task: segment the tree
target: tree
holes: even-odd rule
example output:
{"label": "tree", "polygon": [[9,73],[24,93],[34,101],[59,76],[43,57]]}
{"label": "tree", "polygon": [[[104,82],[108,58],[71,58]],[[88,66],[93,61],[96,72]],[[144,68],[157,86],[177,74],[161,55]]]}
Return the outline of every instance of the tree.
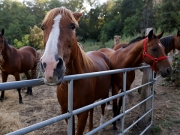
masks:
{"label": "tree", "polygon": [[43,49],[44,48],[43,43],[43,34],[41,28],[40,28],[37,26],[35,24],[33,28],[30,28],[29,40],[30,46],[31,46],[37,49]]}
{"label": "tree", "polygon": [[180,1],[178,0],[179,1],[175,0],[162,0],[162,2],[160,8],[159,7],[160,15],[158,16],[156,16],[156,20],[158,20],[159,21],[157,26],[161,28],[163,30],[168,31],[166,32],[171,32],[174,28],[179,27],[180,24],[178,20],[179,14],[180,8],[179,10]]}
{"label": "tree", "polygon": [[120,11],[122,15],[121,16],[121,21],[123,22],[121,22],[123,26],[123,34],[128,35],[133,35],[137,33],[140,33],[141,29],[140,25],[141,26],[142,24],[141,23],[143,20],[142,15],[143,7],[142,9],[143,5],[143,0],[135,0],[137,1],[131,0],[123,0],[121,6]]}
{"label": "tree", "polygon": [[29,44],[29,39],[28,41],[29,35],[27,34],[22,37],[22,41],[18,41],[16,38],[14,41],[14,47],[16,47],[18,49],[24,46],[28,46]]}

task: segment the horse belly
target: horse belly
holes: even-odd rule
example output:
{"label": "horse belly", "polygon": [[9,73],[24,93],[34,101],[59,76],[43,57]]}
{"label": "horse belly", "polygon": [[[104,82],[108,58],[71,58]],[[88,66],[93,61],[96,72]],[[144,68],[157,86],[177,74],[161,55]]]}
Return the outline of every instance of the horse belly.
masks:
{"label": "horse belly", "polygon": [[[95,89],[92,82],[95,79],[91,78],[87,78],[89,79],[83,79],[74,81],[73,94],[73,109],[77,109],[85,106],[94,102],[95,101],[94,94],[95,96],[94,90],[95,92]],[[60,84],[57,88],[57,97],[60,104],[62,108],[65,112],[67,112],[68,100],[68,86],[67,82],[65,83]]]}
{"label": "horse belly", "polygon": [[111,81],[111,76],[109,75],[105,76],[100,76],[98,77],[95,91],[95,100],[106,98],[107,98],[107,97],[109,93],[109,91],[111,84],[110,79]]}

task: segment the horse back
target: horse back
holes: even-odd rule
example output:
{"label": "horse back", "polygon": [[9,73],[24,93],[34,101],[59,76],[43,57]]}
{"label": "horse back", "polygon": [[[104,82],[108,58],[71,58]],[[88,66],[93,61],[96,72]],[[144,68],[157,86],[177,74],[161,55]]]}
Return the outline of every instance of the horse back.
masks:
{"label": "horse back", "polygon": [[114,45],[112,48],[112,49],[117,50],[122,47],[127,45],[127,43],[119,43],[121,44]]}
{"label": "horse back", "polygon": [[99,51],[105,54],[105,56],[106,54],[108,58],[116,51],[110,48],[102,48],[97,51]]}
{"label": "horse back", "polygon": [[20,55],[21,67],[21,72],[27,71],[29,69],[35,68],[37,64],[38,60],[38,54],[35,48],[29,46],[25,46],[23,47],[18,50],[18,54]]}

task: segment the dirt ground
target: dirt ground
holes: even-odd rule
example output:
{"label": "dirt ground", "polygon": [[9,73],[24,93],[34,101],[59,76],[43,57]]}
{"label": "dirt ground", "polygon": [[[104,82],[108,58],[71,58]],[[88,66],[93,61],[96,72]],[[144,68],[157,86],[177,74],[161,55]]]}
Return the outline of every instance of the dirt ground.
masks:
{"label": "dirt ground", "polygon": [[[56,97],[56,87],[52,86],[43,85],[39,86],[33,87],[33,97],[25,94],[26,90],[22,90],[23,104],[18,104],[18,94],[16,90],[10,90],[5,92],[5,100],[2,102],[0,102],[0,135],[4,135],[5,134],[27,126],[40,122],[56,116],[60,115],[60,107]],[[154,111],[154,120],[153,125],[144,135],[176,135],[180,134],[180,129],[179,131],[180,123],[180,89],[175,87],[171,84],[167,85],[168,83],[164,81],[161,77],[159,77],[155,87],[156,92],[155,96]],[[40,129],[30,133],[27,135],[67,135],[67,130],[66,125],[64,121],[61,121],[46,127]],[[125,118],[125,128],[136,120],[138,116],[139,108],[138,108],[129,113]],[[104,129],[95,134],[100,135],[115,135],[119,133],[112,131],[112,125],[109,125]],[[98,126],[100,122],[99,123],[100,117],[100,106],[94,109],[94,128]],[[136,78],[133,84],[133,87],[140,85],[142,80],[142,73],[138,69],[136,72]],[[128,107],[138,102],[140,97],[137,91],[133,92],[133,97],[128,104]],[[135,125],[126,135],[134,135],[139,134],[140,129]],[[111,110],[106,110],[105,121],[111,119],[113,115]],[[11,76],[9,76],[8,81],[14,81],[14,78]],[[118,124],[118,128],[120,131],[120,121]],[[87,133],[87,127],[85,131]]]}

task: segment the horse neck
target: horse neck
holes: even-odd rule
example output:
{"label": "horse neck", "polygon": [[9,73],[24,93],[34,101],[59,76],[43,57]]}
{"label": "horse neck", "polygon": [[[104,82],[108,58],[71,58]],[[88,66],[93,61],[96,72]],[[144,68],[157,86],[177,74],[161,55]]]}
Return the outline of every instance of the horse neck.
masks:
{"label": "horse neck", "polygon": [[6,41],[4,49],[2,53],[3,58],[6,59],[10,57],[11,53],[10,53],[12,49],[12,48],[8,43],[7,41]]}
{"label": "horse neck", "polygon": [[[142,62],[143,61],[142,58],[143,49],[144,41],[143,43],[144,39],[143,41],[138,41],[140,42],[136,43],[130,45],[125,48],[123,48],[125,53],[123,53],[124,57],[123,55],[124,60],[123,58],[124,67],[132,67],[139,66]],[[122,53],[119,53],[120,56],[118,57],[122,57]]]}
{"label": "horse neck", "polygon": [[170,51],[174,49],[173,38],[173,36],[166,36],[168,37],[161,38],[160,41],[165,48],[165,54],[167,55]]}
{"label": "horse neck", "polygon": [[[67,63],[66,62],[66,66],[67,70],[66,75],[75,74],[79,74],[87,72],[88,69],[87,64],[88,60],[89,60],[88,56],[87,56],[82,53],[86,53],[82,51],[84,50],[81,50],[81,49],[77,43],[75,46],[75,47],[72,52],[70,61]],[[83,58],[83,57],[87,57],[88,58]]]}

